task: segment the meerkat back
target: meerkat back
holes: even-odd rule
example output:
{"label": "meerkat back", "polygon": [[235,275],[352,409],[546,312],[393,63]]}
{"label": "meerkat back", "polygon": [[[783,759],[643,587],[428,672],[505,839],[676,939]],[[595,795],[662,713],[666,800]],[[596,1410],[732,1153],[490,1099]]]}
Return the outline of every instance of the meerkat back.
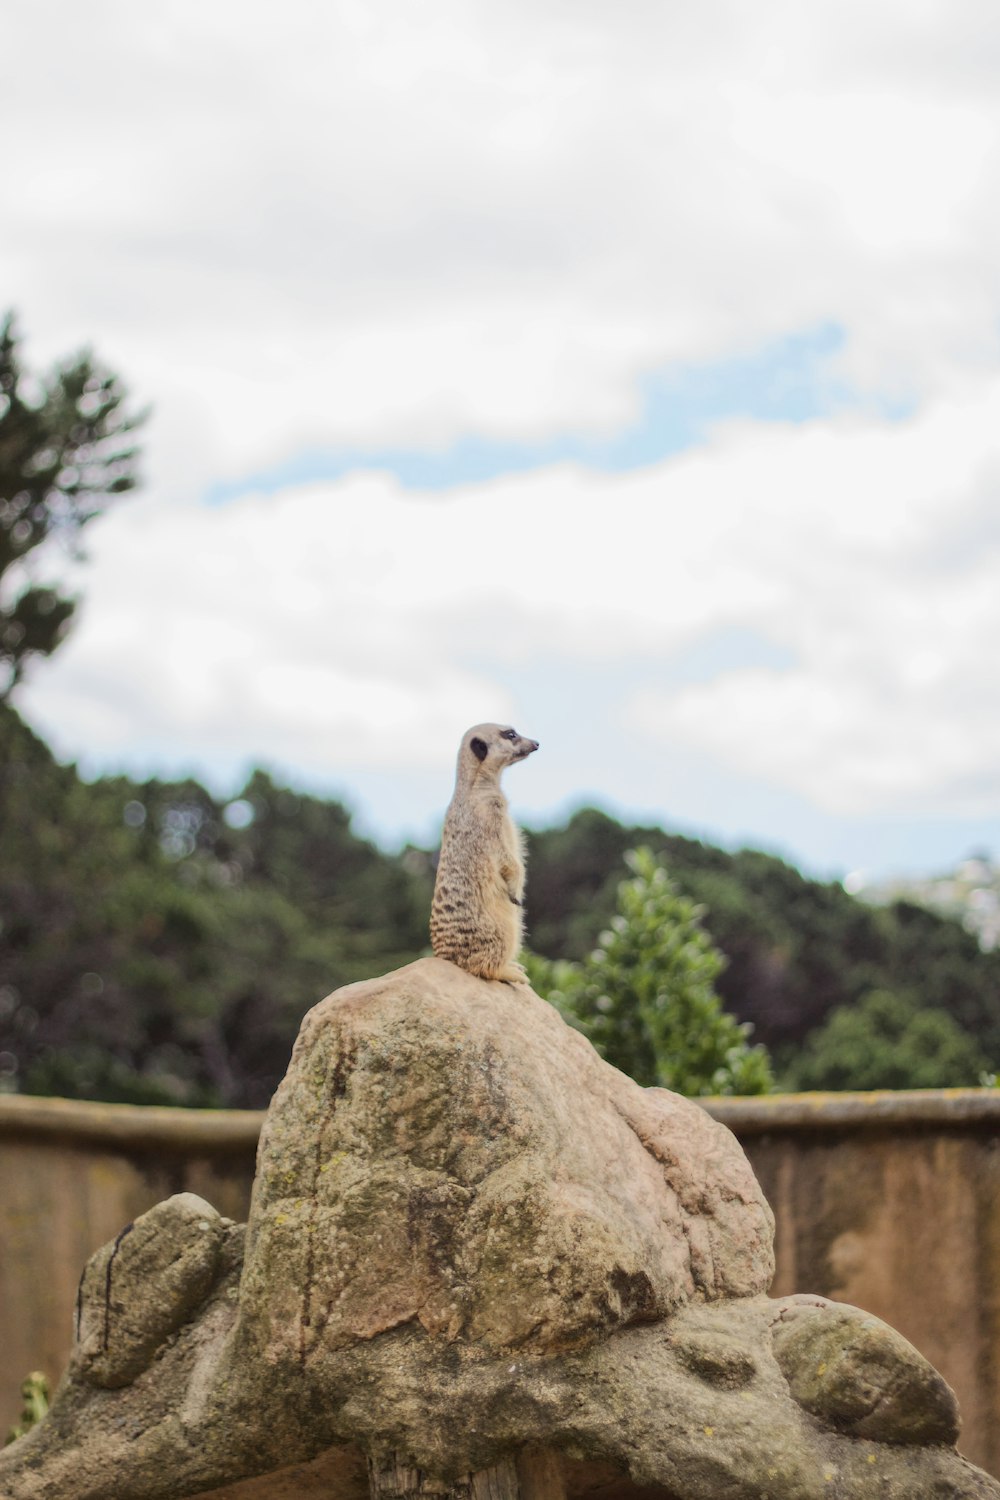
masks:
{"label": "meerkat back", "polygon": [[511,818],[506,798],[499,784],[502,771],[538,750],[538,742],[524,737],[510,726],[478,724],[465,733],[459,751],[454,794],[446,815],[431,914],[431,940],[434,953],[483,978],[523,983],[524,971],[516,961],[523,930],[524,859],[522,839]]}

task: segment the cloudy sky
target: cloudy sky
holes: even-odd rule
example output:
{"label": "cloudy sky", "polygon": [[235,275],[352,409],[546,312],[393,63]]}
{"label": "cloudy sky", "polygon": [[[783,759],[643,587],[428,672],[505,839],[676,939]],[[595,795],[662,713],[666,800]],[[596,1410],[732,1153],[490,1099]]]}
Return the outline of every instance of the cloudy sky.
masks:
{"label": "cloudy sky", "polygon": [[814,872],[936,870],[983,846],[1000,855],[1000,13],[989,0],[624,0],[427,0],[283,0],[283,4],[14,0],[0,19],[4,188],[0,210],[0,294],[18,313],[27,360],[37,368],[87,342],[150,404],[145,487],[90,528],[80,621],[58,656],[34,669],[18,700],[28,720],[87,771],[195,772],[234,792],[252,763],[350,801],[363,827],[386,839],[436,837],[460,732],[477,719],[506,719],[542,741],[542,753],[509,779],[516,812],[537,825],[588,801],[724,841],[776,848]]}

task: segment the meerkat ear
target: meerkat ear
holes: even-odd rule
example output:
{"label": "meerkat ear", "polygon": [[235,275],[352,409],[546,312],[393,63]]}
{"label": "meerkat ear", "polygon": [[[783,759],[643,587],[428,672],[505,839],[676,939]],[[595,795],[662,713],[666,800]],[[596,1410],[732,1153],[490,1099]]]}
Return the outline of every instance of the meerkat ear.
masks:
{"label": "meerkat ear", "polygon": [[488,746],[486,742],[478,737],[474,737],[470,742],[470,748],[475,756],[481,762],[485,759],[488,753]]}

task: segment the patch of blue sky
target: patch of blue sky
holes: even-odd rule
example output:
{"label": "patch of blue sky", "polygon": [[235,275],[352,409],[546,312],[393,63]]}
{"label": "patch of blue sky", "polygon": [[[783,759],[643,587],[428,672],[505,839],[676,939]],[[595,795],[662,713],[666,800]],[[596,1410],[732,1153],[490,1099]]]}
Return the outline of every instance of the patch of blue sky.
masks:
{"label": "patch of blue sky", "polygon": [[[661,743],[635,730],[627,707],[637,690],[648,687],[668,694],[733,669],[782,670],[794,664],[793,652],[750,629],[720,628],[668,655],[633,659],[601,669],[540,658],[512,669],[484,660],[469,660],[514,695],[517,727],[542,741],[540,753],[522,770],[512,771],[507,789],[521,821],[531,828],[558,825],[581,806],[596,805],[625,823],[664,828],[729,848],[750,847],[773,852],[816,878],[837,880],[859,868],[875,879],[903,871],[932,873],[948,870],[973,848],[1000,849],[1000,816],[988,819],[895,813],[849,815],[828,810],[766,778],[722,764],[697,749]],[[351,777],[363,824],[384,835],[390,830],[371,813],[381,806],[383,793],[362,775]],[[572,765],[574,790],[567,795],[566,766]]]}
{"label": "patch of blue sky", "polygon": [[[719,629],[668,656],[635,658],[598,669],[545,657],[510,667],[482,657],[468,659],[514,698],[516,726],[541,741],[540,755],[510,773],[507,789],[519,821],[532,829],[561,825],[577,808],[596,805],[627,824],[664,828],[731,849],[750,846],[778,854],[814,877],[835,880],[859,868],[873,880],[905,872],[928,874],[946,872],[972,850],[985,848],[1000,855],[1000,818],[901,813],[850,815],[829,811],[764,778],[719,763],[694,748],[658,743],[629,723],[628,704],[637,690],[646,687],[668,692],[736,667],[780,670],[791,663],[790,653],[753,630]],[[359,760],[334,772],[239,751],[194,754],[150,740],[137,741],[113,756],[84,757],[80,769],[87,777],[127,770],[140,781],[153,774],[170,780],[195,775],[221,797],[237,797],[255,763],[265,765],[278,782],[344,802],[353,812],[356,831],[392,849],[408,841],[434,848],[452,788],[452,762],[417,770],[375,769]],[[489,703],[476,709],[489,717]]]}
{"label": "patch of blue sky", "polygon": [[[783,671],[796,665],[796,653],[753,629],[736,625],[712,629],[657,665],[654,685],[661,689],[697,682],[707,682],[727,671],[758,669]],[[655,675],[647,670],[645,685],[650,685],[649,678]]]}
{"label": "patch of blue sky", "polygon": [[[627,825],[664,829],[728,849],[756,848],[776,855],[814,878],[834,882],[859,869],[871,880],[907,873],[940,875],[976,849],[1000,852],[1000,818],[916,817],[909,815],[847,815],[821,809],[802,796],[714,763],[693,749],[638,747],[597,709],[568,734],[563,726],[529,713],[517,716],[518,726],[541,737],[541,753],[529,765],[510,774],[506,788],[519,823],[533,830],[562,825],[581,807],[595,806]],[[407,842],[433,848],[439,839],[441,818],[452,789],[450,770],[404,775],[358,767],[333,784],[312,776],[306,783],[319,794],[342,796],[355,811],[355,830],[389,849]],[[579,754],[580,738],[588,726],[607,757],[619,752],[615,772]],[[566,792],[566,765],[572,765],[580,780],[571,795]]]}
{"label": "patch of blue sky", "polygon": [[[205,497],[208,504],[222,504],[250,491],[270,493],[295,485],[339,479],[352,472],[374,470],[389,472],[405,489],[439,491],[570,461],[608,473],[640,468],[703,443],[713,424],[737,417],[763,422],[801,423],[836,411],[871,405],[870,397],[861,398],[831,373],[831,362],[844,343],[844,330],[832,322],[769,343],[746,355],[709,364],[673,366],[644,377],[640,419],[632,426],[609,436],[567,431],[541,442],[525,443],[464,436],[444,450],[408,448],[342,448],[303,451],[270,468],[212,486]],[[905,416],[905,409],[887,407],[879,411],[890,419]]]}
{"label": "patch of blue sky", "polygon": [[[516,772],[516,801],[526,821],[544,824],[586,802],[621,808],[686,832],[709,830],[724,840],[740,830],[746,810],[730,787],[731,779],[747,797],[745,778],[731,776],[700,753],[659,744],[633,726],[629,707],[637,694],[647,689],[668,695],[734,670],[784,670],[795,664],[794,653],[751,628],[725,627],[709,631],[669,654],[640,654],[602,666],[554,659],[543,651],[531,660],[509,665],[480,654],[467,656],[464,666],[501,685],[516,705],[514,722],[523,732],[541,740],[542,750],[524,773]],[[572,765],[576,791],[566,798],[566,765]],[[769,814],[775,817],[785,801],[775,792]],[[758,840],[767,824],[763,816],[755,825]],[[769,788],[753,786],[768,800]]]}

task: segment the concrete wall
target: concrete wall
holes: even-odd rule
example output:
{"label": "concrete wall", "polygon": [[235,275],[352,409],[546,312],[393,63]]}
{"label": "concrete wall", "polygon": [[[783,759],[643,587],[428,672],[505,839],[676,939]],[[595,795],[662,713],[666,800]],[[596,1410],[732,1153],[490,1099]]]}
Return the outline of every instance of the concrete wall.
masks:
{"label": "concrete wall", "polygon": [[[707,1107],[739,1136],[776,1214],[778,1263],[773,1294],[810,1290],[863,1307],[897,1327],[940,1369],[959,1395],[964,1421],[963,1452],[1000,1476],[1000,1091],[966,1090],[902,1094],[776,1096],[766,1100],[713,1100]],[[233,1219],[246,1218],[260,1115],[91,1104],[0,1095],[0,1429],[15,1416],[19,1381],[33,1368],[58,1376],[68,1352],[77,1282],[86,1257],[139,1213],[175,1191],[196,1191]]]}
{"label": "concrete wall", "polygon": [[246,1219],[261,1115],[249,1112],[217,1112],[97,1104],[0,1095],[0,1443],[19,1410],[19,1384],[30,1370],[42,1369],[52,1382],[64,1368],[72,1340],[72,1325],[78,1281],[87,1258],[136,1216],[172,1193],[189,1190],[199,1194],[232,1219]]}

